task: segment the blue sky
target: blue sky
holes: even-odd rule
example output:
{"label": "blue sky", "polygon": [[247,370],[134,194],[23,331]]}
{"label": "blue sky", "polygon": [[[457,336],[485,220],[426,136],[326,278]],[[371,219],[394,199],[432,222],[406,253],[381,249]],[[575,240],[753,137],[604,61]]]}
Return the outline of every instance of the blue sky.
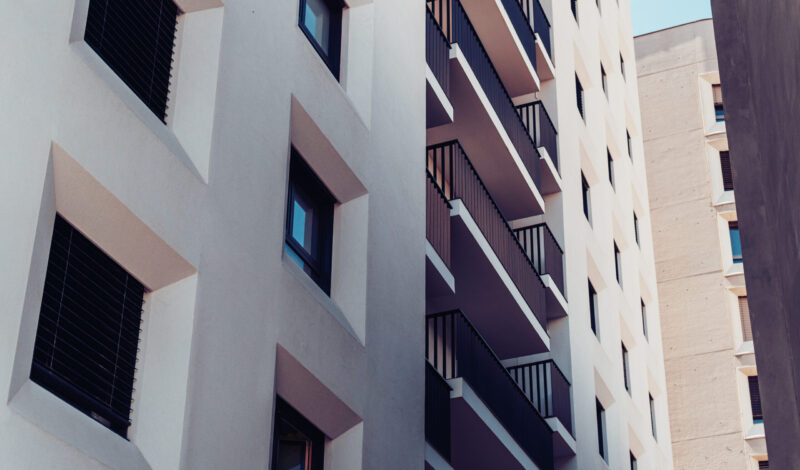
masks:
{"label": "blue sky", "polygon": [[705,18],[711,17],[710,0],[630,0],[631,5],[633,29],[634,35],[638,35]]}

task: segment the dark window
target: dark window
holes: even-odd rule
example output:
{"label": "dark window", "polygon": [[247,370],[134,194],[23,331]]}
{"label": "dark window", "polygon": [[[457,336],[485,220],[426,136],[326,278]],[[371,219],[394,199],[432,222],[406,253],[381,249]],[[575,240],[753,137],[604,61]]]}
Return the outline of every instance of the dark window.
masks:
{"label": "dark window", "polygon": [[330,293],[330,278],[334,199],[319,179],[297,153],[293,149],[291,162],[286,230],[286,252],[326,293]]}
{"label": "dark window", "polygon": [[639,223],[638,218],[635,212],[633,214],[633,220],[634,230],[635,240],[638,246],[640,244],[639,227]]}
{"label": "dark window", "polygon": [[731,244],[732,255],[734,263],[742,263],[743,261],[741,243],[740,238],[740,234],[738,226],[738,222],[729,222],[729,229]]}
{"label": "dark window", "polygon": [[722,97],[721,85],[717,84],[718,85],[712,85],[712,91],[714,103],[715,113],[715,118],[716,122],[724,122],[725,120],[724,107]]}
{"label": "dark window", "polygon": [[616,279],[620,286],[622,285],[621,257],[621,253],[615,241],[614,243],[615,270]]}
{"label": "dark window", "polygon": [[578,0],[570,0],[571,10],[574,18],[577,23],[578,21]]}
{"label": "dark window", "polygon": [[598,12],[602,14],[601,1],[602,0],[596,0],[596,7],[597,5]]}
{"label": "dark window", "polygon": [[632,141],[631,136],[628,130],[626,130],[626,135],[627,149],[629,156],[629,157],[632,161],[633,156]]}
{"label": "dark window", "polygon": [[655,416],[655,408],[654,399],[651,394],[648,394],[649,398],[650,417],[651,421],[651,429],[653,437],[657,440],[657,428]]}
{"label": "dark window", "polygon": [[764,460],[766,461],[760,461],[758,462],[759,466],[759,470],[765,469],[767,470],[769,469],[769,465],[768,461]]}
{"label": "dark window", "polygon": [[643,332],[645,339],[649,339],[648,337],[647,318],[646,307],[644,301],[640,299],[641,305],[642,324]]}
{"label": "dark window", "polygon": [[581,172],[582,188],[582,205],[584,214],[587,220],[591,223],[591,205],[590,188],[585,176]]}
{"label": "dark window", "polygon": [[630,395],[631,389],[629,367],[629,353],[623,342],[621,346],[622,356],[623,376],[625,389],[627,390]]}
{"label": "dark window", "polygon": [[750,395],[753,423],[763,423],[763,416],[761,404],[758,376],[748,376],[748,382]]}
{"label": "dark window", "polygon": [[753,341],[752,330],[750,318],[748,301],[746,296],[738,296],[738,302],[740,317],[742,327],[743,341]]}
{"label": "dark window", "polygon": [[623,79],[627,78],[626,77],[626,75],[624,59],[621,53],[620,54],[620,68]]}
{"label": "dark window", "polygon": [[588,283],[589,301],[590,327],[595,336],[599,337],[599,326],[598,309],[597,294],[591,282]]}
{"label": "dark window", "polygon": [[324,434],[280,397],[276,397],[276,404],[273,437],[273,445],[272,468],[276,470],[322,470],[324,461]]}
{"label": "dark window", "polygon": [[585,121],[585,111],[584,107],[585,103],[584,98],[584,91],[580,81],[577,75],[575,76],[576,90],[576,98],[578,110],[581,116]]}
{"label": "dark window", "polygon": [[638,465],[637,460],[632,452],[629,452],[630,458],[630,470],[638,470]]}
{"label": "dark window", "polygon": [[720,151],[719,153],[723,182],[724,190],[734,190],[733,181],[732,170],[730,160],[729,151]]}
{"label": "dark window", "polygon": [[607,98],[608,96],[607,79],[607,75],[604,68],[602,64],[600,65],[601,73],[601,83],[602,89]]}
{"label": "dark window", "polygon": [[162,122],[165,120],[171,73],[177,17],[181,12],[172,0],[144,0],[136,1],[114,0],[90,0],[84,40],[148,107]]}
{"label": "dark window", "polygon": [[609,181],[612,187],[612,189],[615,189],[614,166],[614,162],[609,150],[607,149],[608,171],[608,175]]}
{"label": "dark window", "polygon": [[601,403],[596,398],[596,415],[597,425],[598,445],[598,449],[601,456],[608,463],[607,447],[605,411]]}
{"label": "dark window", "polygon": [[57,214],[54,227],[33,356],[31,379],[57,396],[121,436],[126,438],[129,422],[142,309],[145,287],[63,218]]}
{"label": "dark window", "polygon": [[340,0],[300,0],[299,26],[338,81],[340,68],[341,30],[343,5]]}

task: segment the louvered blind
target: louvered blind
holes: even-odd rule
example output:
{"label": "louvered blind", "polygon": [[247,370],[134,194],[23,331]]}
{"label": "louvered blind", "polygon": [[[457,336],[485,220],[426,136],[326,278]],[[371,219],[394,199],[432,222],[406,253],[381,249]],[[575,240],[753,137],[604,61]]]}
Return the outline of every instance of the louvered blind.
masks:
{"label": "louvered blind", "polygon": [[746,296],[738,296],[738,301],[740,316],[742,328],[742,332],[744,341],[753,341],[749,310],[748,301]]}
{"label": "louvered blind", "polygon": [[131,405],[143,299],[145,287],[65,220],[57,215],[54,229],[34,350],[31,378],[53,393],[122,436],[126,438]]}
{"label": "louvered blind", "polygon": [[91,0],[89,8],[84,39],[145,104],[163,121],[165,120],[170,81],[177,17],[181,12],[172,0]]}
{"label": "louvered blind", "polygon": [[759,470],[766,469],[768,470],[769,469],[769,465],[768,461],[760,461],[758,462],[759,466]]}
{"label": "louvered blind", "polygon": [[730,161],[729,151],[720,151],[720,160],[723,182],[724,190],[733,190],[733,179],[731,166]]}
{"label": "louvered blind", "polygon": [[712,92],[713,96],[714,104],[722,104],[722,96],[721,85],[716,84],[718,85],[712,85]]}
{"label": "louvered blind", "polygon": [[760,393],[758,380],[758,376],[748,376],[748,383],[749,387],[751,402],[751,406],[753,418],[754,421],[759,420],[763,420],[763,416],[760,397]]}

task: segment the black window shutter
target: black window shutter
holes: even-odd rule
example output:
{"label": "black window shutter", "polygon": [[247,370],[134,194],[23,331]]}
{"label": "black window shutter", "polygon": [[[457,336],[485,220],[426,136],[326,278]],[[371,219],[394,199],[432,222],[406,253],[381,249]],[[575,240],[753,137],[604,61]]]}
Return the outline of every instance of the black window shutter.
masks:
{"label": "black window shutter", "polygon": [[721,151],[719,154],[723,180],[724,190],[733,190],[733,179],[731,166],[730,162],[729,151]]}
{"label": "black window shutter", "polygon": [[759,420],[763,419],[763,414],[761,405],[759,385],[757,376],[749,376],[748,380],[751,402],[752,415],[754,420]]}
{"label": "black window shutter", "polygon": [[110,67],[153,112],[163,123],[165,119],[171,74],[177,17],[181,12],[172,0],[91,0],[90,2],[84,39]]}
{"label": "black window shutter", "polygon": [[768,470],[769,469],[769,465],[768,461],[760,461],[758,462],[759,466],[759,470],[763,470],[764,469]]}
{"label": "black window shutter", "polygon": [[32,380],[120,435],[126,437],[131,406],[143,300],[145,287],[65,220],[57,214],[53,234],[35,343],[31,376]]}

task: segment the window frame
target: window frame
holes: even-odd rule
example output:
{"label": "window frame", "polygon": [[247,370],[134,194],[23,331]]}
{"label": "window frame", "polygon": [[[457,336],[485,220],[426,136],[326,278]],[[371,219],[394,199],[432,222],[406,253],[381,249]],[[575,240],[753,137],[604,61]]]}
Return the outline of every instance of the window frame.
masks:
{"label": "window frame", "polygon": [[606,419],[605,415],[606,411],[597,397],[596,399],[596,415],[597,427],[598,449],[600,455],[607,464],[609,463],[608,454],[608,447],[607,436]]}
{"label": "window frame", "polygon": [[596,338],[599,340],[600,336],[599,335],[600,331],[599,330],[598,301],[598,297],[597,292],[590,281],[588,281],[589,305],[590,323],[590,327]]}
{"label": "window frame", "polygon": [[651,393],[648,392],[649,403],[651,423],[651,430],[653,437],[656,441],[658,440],[657,433],[657,427],[655,413],[655,403],[654,398]]}
{"label": "window frame", "polygon": [[616,191],[615,180],[615,175],[614,160],[611,154],[609,149],[607,147],[608,170],[608,174],[609,180],[612,190]]}
{"label": "window frame", "polygon": [[601,73],[601,84],[602,90],[606,98],[608,99],[608,90],[607,75],[604,67],[601,61],[600,65]]}
{"label": "window frame", "polygon": [[581,172],[582,196],[582,202],[583,212],[586,218],[591,226],[592,221],[591,212],[591,188],[588,182],[585,177],[585,173]]}
{"label": "window frame", "polygon": [[585,122],[586,118],[585,101],[585,92],[581,82],[576,72],[575,76],[576,90],[576,103],[579,113],[581,117]]}
{"label": "window frame", "polygon": [[621,252],[615,240],[613,243],[614,248],[615,264],[615,271],[616,279],[619,285],[622,286],[622,268],[621,264],[622,264]]}
{"label": "window frame", "polygon": [[630,379],[629,354],[629,352],[623,341],[621,344],[622,359],[623,373],[623,378],[624,386],[629,395],[632,395],[632,390]]}
{"label": "window frame", "polygon": [[[760,387],[757,375],[747,376],[748,382],[748,387],[751,410],[751,416],[754,424],[764,423],[763,409],[761,402]],[[757,394],[757,397],[753,396]],[[757,401],[754,399],[757,398]]]}
{"label": "window frame", "polygon": [[622,52],[619,53],[620,59],[620,69],[623,80],[626,81],[626,74],[624,58],[622,54]]}
{"label": "window frame", "polygon": [[342,29],[344,10],[346,6],[343,0],[319,0],[325,3],[332,13],[328,40],[330,45],[331,54],[328,54],[317,41],[313,33],[306,28],[305,21],[306,7],[308,0],[299,0],[299,7],[298,26],[314,48],[327,67],[338,81],[340,79],[342,38],[343,28]]}
{"label": "window frame", "polygon": [[648,332],[647,313],[646,305],[643,299],[640,298],[641,305],[642,325],[643,334],[646,340],[650,341],[649,340]]}
{"label": "window frame", "polygon": [[[743,264],[743,257],[741,241],[741,235],[740,230],[738,226],[738,221],[729,221],[728,226],[729,230],[729,234],[731,246],[731,250],[732,260],[734,264]],[[739,253],[738,254],[734,252],[734,238],[733,234],[735,231],[739,249]]]}
{"label": "window frame", "polygon": [[719,151],[719,155],[722,179],[723,183],[723,191],[733,191],[734,189],[733,173],[732,168],[730,161],[730,153],[729,149],[724,151]]}
{"label": "window frame", "polygon": [[632,162],[633,160],[633,156],[632,139],[630,133],[628,129],[626,129],[626,136],[627,150],[630,158]]}
{"label": "window frame", "polygon": [[632,451],[629,451],[630,459],[630,470],[638,470],[638,463],[636,458]]}
{"label": "window frame", "polygon": [[637,216],[635,211],[633,211],[633,221],[634,231],[635,241],[637,245],[637,246],[641,246],[640,240],[639,227],[639,220]]}
{"label": "window frame", "polygon": [[293,428],[300,433],[306,436],[307,442],[311,444],[311,449],[306,448],[306,458],[310,458],[310,462],[307,460],[302,470],[323,470],[324,464],[324,452],[325,434],[281,397],[276,395],[275,411],[273,422],[273,446],[271,459],[272,463],[271,468],[277,468],[281,441],[277,426],[281,420]]}

